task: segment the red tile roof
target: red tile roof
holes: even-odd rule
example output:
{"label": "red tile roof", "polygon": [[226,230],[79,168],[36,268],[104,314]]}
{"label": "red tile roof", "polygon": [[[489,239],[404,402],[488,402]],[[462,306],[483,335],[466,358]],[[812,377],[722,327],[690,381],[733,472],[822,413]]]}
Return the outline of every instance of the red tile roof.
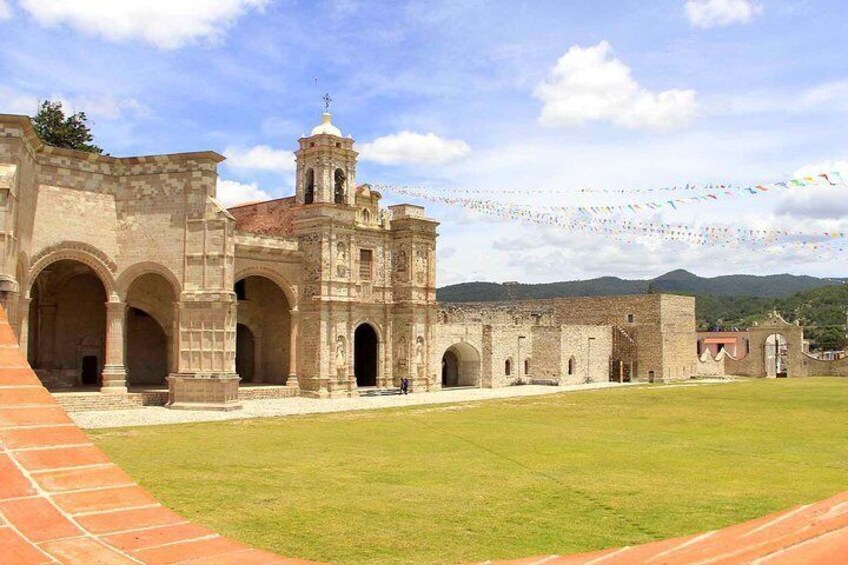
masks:
{"label": "red tile roof", "polygon": [[262,202],[244,204],[227,209],[236,218],[236,230],[263,235],[289,236],[293,235],[292,222],[303,207],[296,204],[294,196]]}

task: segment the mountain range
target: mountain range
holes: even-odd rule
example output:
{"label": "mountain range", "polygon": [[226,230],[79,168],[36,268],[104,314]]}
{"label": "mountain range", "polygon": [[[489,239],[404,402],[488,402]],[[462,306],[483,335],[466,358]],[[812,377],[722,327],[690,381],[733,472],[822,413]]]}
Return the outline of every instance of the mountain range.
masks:
{"label": "mountain range", "polygon": [[582,296],[600,296],[662,292],[701,296],[732,297],[783,298],[805,291],[827,286],[848,284],[848,278],[822,278],[785,274],[761,276],[753,275],[730,275],[714,277],[700,277],[685,270],[675,270],[652,279],[623,279],[615,277],[602,277],[593,279],[535,284],[476,282],[463,283],[442,287],[437,290],[438,301],[449,302],[474,301],[495,301]]}

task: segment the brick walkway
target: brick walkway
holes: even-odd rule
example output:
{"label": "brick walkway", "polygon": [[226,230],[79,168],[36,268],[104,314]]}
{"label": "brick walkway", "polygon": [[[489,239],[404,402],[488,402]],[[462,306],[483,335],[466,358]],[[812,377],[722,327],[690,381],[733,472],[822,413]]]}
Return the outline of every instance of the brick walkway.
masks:
{"label": "brick walkway", "polygon": [[[151,564],[217,565],[304,564],[312,562],[285,558],[250,548],[190,522],[161,505],[107,458],[69,418],[27,365],[4,313],[0,308],[0,561],[3,565],[68,564],[94,565]],[[800,507],[715,532],[652,543],[646,545],[573,556],[542,556],[500,563],[504,565],[558,564],[707,563],[848,563],[848,492],[814,504]]]}

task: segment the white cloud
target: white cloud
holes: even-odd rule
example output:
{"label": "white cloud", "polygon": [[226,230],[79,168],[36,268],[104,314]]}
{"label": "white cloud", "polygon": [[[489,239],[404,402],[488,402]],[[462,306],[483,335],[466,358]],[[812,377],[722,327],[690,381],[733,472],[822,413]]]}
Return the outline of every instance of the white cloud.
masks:
{"label": "white cloud", "polygon": [[75,0],[20,0],[20,6],[41,24],[47,26],[67,25],[81,32],[102,37],[110,41],[141,40],[163,49],[174,49],[203,38],[215,40],[220,38],[233,23],[248,10],[265,8],[269,0]]}
{"label": "white cloud", "polygon": [[248,148],[236,147],[229,147],[225,149],[224,153],[227,158],[227,165],[234,168],[269,171],[281,173],[286,173],[294,171],[296,167],[295,159],[292,152],[282,149],[275,149],[266,145],[259,145]]}
{"label": "white cloud", "polygon": [[0,21],[5,20],[11,18],[11,11],[8,4],[5,0],[0,0]]}
{"label": "white cloud", "polygon": [[24,92],[5,87],[0,87],[0,99],[2,103],[0,110],[4,113],[22,114],[31,116],[35,114],[43,100],[53,100],[61,103],[63,111],[67,115],[82,111],[90,118],[100,118],[106,120],[115,120],[129,116],[136,117],[145,117],[150,115],[151,110],[134,98],[125,98],[121,99],[107,94],[93,98],[85,97],[76,97],[70,98],[60,93],[54,93],[47,96],[37,96],[28,92]]}
{"label": "white cloud", "polygon": [[[807,165],[796,170],[792,177],[799,178],[828,174],[830,181],[838,185],[832,187],[820,178],[820,186],[809,186],[801,188],[795,188],[782,193],[775,208],[775,213],[782,216],[790,216],[794,219],[827,220],[841,221],[848,216],[848,201],[845,197],[846,186],[842,183],[848,182],[848,161],[828,161]],[[823,231],[827,228],[818,226]],[[839,173],[833,176],[833,172]]]}
{"label": "white cloud", "polygon": [[32,115],[37,111],[39,102],[38,98],[27,93],[22,93],[6,87],[0,87],[0,100],[2,100],[2,106],[0,110],[4,113],[28,115]]}
{"label": "white cloud", "polygon": [[467,143],[461,140],[451,140],[440,137],[433,133],[422,134],[409,131],[400,132],[376,138],[372,142],[361,145],[360,150],[362,159],[388,165],[409,164],[440,165],[463,158],[469,154],[471,149]]}
{"label": "white cloud", "polygon": [[88,117],[101,118],[111,120],[115,120],[130,115],[137,117],[145,117],[150,115],[151,111],[148,107],[142,104],[133,98],[119,99],[109,95],[105,95],[97,98],[76,98],[68,102],[62,102],[66,113],[72,113],[76,111],[84,111]]}
{"label": "white cloud", "polygon": [[257,183],[253,182],[248,184],[219,178],[217,184],[216,199],[225,206],[230,207],[242,203],[257,201],[261,201],[270,199],[270,195],[258,187]]}
{"label": "white cloud", "polygon": [[668,129],[681,125],[691,118],[696,108],[695,91],[675,89],[654,93],[640,86],[631,76],[631,69],[620,60],[612,57],[612,48],[608,42],[602,41],[597,45],[589,47],[572,46],[551,70],[547,79],[536,87],[535,96],[544,102],[540,119],[541,124],[549,127],[578,125],[591,121],[608,121],[616,125],[631,128]]}
{"label": "white cloud", "polygon": [[702,28],[721,27],[739,23],[747,23],[755,16],[762,12],[762,6],[749,0],[687,0],[685,7],[686,15],[693,26]]}

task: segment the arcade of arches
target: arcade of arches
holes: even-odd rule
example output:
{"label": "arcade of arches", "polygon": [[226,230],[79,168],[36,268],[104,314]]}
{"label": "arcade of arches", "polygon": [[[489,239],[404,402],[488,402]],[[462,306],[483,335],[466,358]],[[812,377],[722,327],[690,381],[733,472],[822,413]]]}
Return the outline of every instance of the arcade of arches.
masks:
{"label": "arcade of arches", "polygon": [[[109,302],[104,283],[90,267],[75,260],[58,260],[39,273],[30,290],[27,349],[28,359],[46,386],[52,389],[67,389],[104,386],[104,372],[113,375],[114,385],[121,390],[126,386],[165,386],[166,378],[173,369],[173,347],[175,290],[165,278],[155,273],[143,274],[133,281],[128,290],[125,302]],[[109,319],[120,323],[112,325],[120,331],[116,334],[107,335],[107,323]]]}

